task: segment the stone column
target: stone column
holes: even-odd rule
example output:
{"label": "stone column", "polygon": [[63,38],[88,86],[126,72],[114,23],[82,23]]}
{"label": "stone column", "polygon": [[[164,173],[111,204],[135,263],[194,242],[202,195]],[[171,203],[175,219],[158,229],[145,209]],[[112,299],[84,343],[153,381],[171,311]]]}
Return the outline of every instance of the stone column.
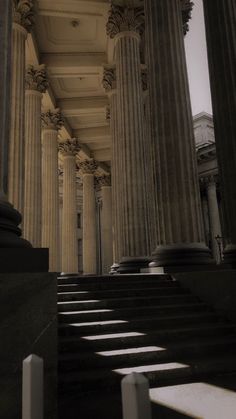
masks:
{"label": "stone column", "polygon": [[218,264],[221,262],[221,255],[218,244],[216,239],[217,235],[220,238],[222,234],[221,227],[219,212],[217,197],[216,184],[216,176],[210,176],[206,178],[206,186],[208,202],[209,214],[210,227],[211,239],[212,249],[213,255],[215,259]]}
{"label": "stone column", "polygon": [[119,137],[118,123],[117,106],[116,76],[116,72],[114,66],[104,67],[103,80],[103,86],[109,98],[109,107],[108,118],[110,122],[111,140],[111,161],[112,183],[112,225],[113,247],[113,263],[116,264],[120,261],[122,257],[121,238],[121,225],[119,225],[120,220],[119,213],[120,185],[120,180],[119,178],[121,170],[120,168]]}
{"label": "stone column", "polygon": [[236,24],[236,5],[234,0],[215,0],[214,2],[203,0],[205,17],[210,77],[212,97],[215,135],[216,146],[222,197],[222,204],[224,223],[224,231],[226,246],[224,253],[224,261],[236,263],[236,190],[235,186],[236,172],[236,97]]}
{"label": "stone column", "polygon": [[59,195],[58,172],[58,130],[62,127],[63,123],[62,117],[58,109],[52,111],[48,111],[42,114],[43,127],[42,136],[42,247],[46,247],[49,248],[49,269],[53,272],[60,272],[61,268],[60,261],[60,245],[59,222]]}
{"label": "stone column", "polygon": [[102,204],[101,211],[101,245],[102,267],[102,274],[108,274],[110,270],[111,266],[113,262],[113,256],[112,233],[112,207],[111,184],[111,177],[108,175],[104,175],[100,177],[99,176],[98,181],[101,188],[101,200]]}
{"label": "stone column", "polygon": [[1,221],[0,226],[0,248],[30,247],[30,243],[20,238],[21,231],[18,227],[21,221],[21,216],[17,210],[8,202],[6,196],[7,192],[8,174],[8,156],[10,117],[10,103],[11,65],[11,57],[12,21],[12,2],[9,0],[1,0],[0,5],[0,37],[1,41],[0,56],[0,140],[0,217]]}
{"label": "stone column", "polygon": [[112,5],[110,11],[107,26],[107,32],[110,37],[114,39],[115,43],[116,80],[117,88],[117,104],[118,110],[117,114],[119,138],[119,145],[117,157],[119,165],[118,171],[118,175],[120,186],[119,200],[117,200],[117,217],[119,217],[118,225],[121,230],[121,255],[124,259],[122,265],[131,271],[147,265],[147,258],[140,258],[149,255],[148,219],[146,188],[146,169],[145,152],[144,115],[142,91],[140,59],[140,34],[143,30],[144,16],[142,8],[121,7]]}
{"label": "stone column", "polygon": [[24,236],[31,242],[34,247],[41,247],[42,210],[42,155],[41,132],[41,108],[42,94],[46,91],[48,84],[44,64],[36,68],[29,66],[26,71],[25,115],[25,173],[26,173],[24,185],[25,196],[24,199]]}
{"label": "stone column", "polygon": [[86,160],[80,163],[79,166],[83,175],[83,274],[96,274],[97,264],[97,252],[96,229],[96,204],[95,199],[94,178],[94,174],[97,168],[97,163],[93,160]]}
{"label": "stone column", "polygon": [[63,177],[63,198],[62,221],[62,272],[69,273],[78,273],[78,248],[77,225],[77,214],[76,179],[76,156],[80,149],[80,146],[77,138],[72,138],[60,143],[59,144],[59,149],[63,159],[63,168],[64,172]]}
{"label": "stone column", "polygon": [[[211,262],[211,254],[204,242],[199,185],[198,178],[191,108],[184,46],[183,25],[181,13],[181,7],[184,3],[184,18],[188,17],[191,10],[192,3],[178,0],[145,0],[146,34],[149,77],[151,120],[151,131],[152,139],[155,149],[155,159],[154,164],[157,192],[159,235],[157,246],[154,252],[152,266],[185,265],[203,264]],[[185,20],[184,25],[184,32],[188,31]]]}
{"label": "stone column", "polygon": [[30,31],[33,23],[33,1],[15,0],[13,3],[14,21],[13,25],[12,44],[12,72],[11,95],[11,119],[10,132],[9,157],[8,197],[10,202],[22,213],[23,211],[24,185],[24,128],[25,106],[25,43],[28,31]]}

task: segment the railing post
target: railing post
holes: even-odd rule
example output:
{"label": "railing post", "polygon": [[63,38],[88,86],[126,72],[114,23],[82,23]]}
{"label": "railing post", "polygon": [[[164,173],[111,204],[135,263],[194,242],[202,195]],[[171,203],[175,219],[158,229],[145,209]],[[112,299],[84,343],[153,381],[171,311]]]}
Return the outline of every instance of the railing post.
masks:
{"label": "railing post", "polygon": [[151,419],[151,404],[149,396],[149,384],[147,379],[141,374],[136,373],[132,373],[124,378],[121,383],[122,393],[123,417],[123,419]]}
{"label": "railing post", "polygon": [[23,362],[23,371],[22,394],[22,419],[43,419],[44,402],[43,393],[43,359],[33,354],[26,358]]}

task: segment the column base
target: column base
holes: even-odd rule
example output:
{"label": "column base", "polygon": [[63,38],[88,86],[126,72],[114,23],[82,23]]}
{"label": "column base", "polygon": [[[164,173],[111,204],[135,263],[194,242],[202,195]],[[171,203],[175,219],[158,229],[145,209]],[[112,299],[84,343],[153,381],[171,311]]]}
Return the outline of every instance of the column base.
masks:
{"label": "column base", "polygon": [[124,274],[135,273],[139,273],[144,269],[148,268],[151,258],[149,257],[123,257],[120,262],[119,265],[119,269],[118,267],[117,273]]}
{"label": "column base", "polygon": [[193,266],[215,264],[210,250],[205,244],[197,243],[190,244],[180,244],[160,246],[157,247],[153,254],[153,259],[149,266],[151,268],[171,266]]}
{"label": "column base", "polygon": [[120,265],[117,263],[113,263],[113,264],[110,268],[109,274],[112,275],[118,274],[117,273],[117,272],[119,268]]}
{"label": "column base", "polygon": [[0,258],[1,262],[0,267],[0,273],[26,273],[33,272],[37,273],[42,272],[48,272],[49,268],[49,258],[48,249],[38,248],[26,248],[21,247],[17,248],[0,248]]}
{"label": "column base", "polygon": [[[21,235],[21,229],[18,227],[22,220],[22,218],[20,214],[11,204],[4,200],[0,200],[0,248],[32,248],[32,245],[26,240],[20,237]],[[14,261],[11,262],[14,263]]]}
{"label": "column base", "polygon": [[231,264],[234,268],[236,265],[236,245],[232,244],[230,244],[226,246],[223,252],[223,264]]}

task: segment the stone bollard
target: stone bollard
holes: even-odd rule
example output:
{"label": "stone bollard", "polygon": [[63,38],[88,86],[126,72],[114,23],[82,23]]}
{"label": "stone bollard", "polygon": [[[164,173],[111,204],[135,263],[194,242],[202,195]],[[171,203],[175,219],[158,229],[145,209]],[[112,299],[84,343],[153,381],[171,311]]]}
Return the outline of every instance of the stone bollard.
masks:
{"label": "stone bollard", "polygon": [[43,419],[44,402],[43,391],[43,359],[33,354],[26,358],[23,362],[23,371],[22,394],[22,419]]}
{"label": "stone bollard", "polygon": [[123,415],[123,419],[151,419],[151,404],[149,396],[149,386],[148,381],[142,374],[135,373],[135,372],[123,378],[121,383],[122,397]]}

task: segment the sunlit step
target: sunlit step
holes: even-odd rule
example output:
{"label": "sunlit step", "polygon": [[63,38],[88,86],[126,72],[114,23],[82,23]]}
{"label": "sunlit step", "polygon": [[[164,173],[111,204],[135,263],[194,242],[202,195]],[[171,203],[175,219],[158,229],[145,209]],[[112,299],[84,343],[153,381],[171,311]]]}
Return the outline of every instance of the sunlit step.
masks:
{"label": "sunlit step", "polygon": [[168,370],[173,370],[185,368],[188,368],[189,366],[184,364],[178,363],[164,363],[162,364],[146,365],[142,366],[138,366],[126,368],[114,369],[113,371],[122,375],[126,375],[130,374],[134,372],[140,373],[151,372],[156,372]]}
{"label": "sunlit step", "polygon": [[101,300],[78,300],[76,301],[65,301],[59,302],[56,304],[61,305],[72,305],[76,303],[82,304],[91,303],[99,302]]}
{"label": "sunlit step", "polygon": [[144,347],[138,347],[125,349],[106,351],[96,352],[96,354],[107,357],[110,356],[114,356],[125,355],[152,352],[161,351],[165,351],[166,349],[162,347],[154,346],[148,346]]}
{"label": "sunlit step", "polygon": [[59,313],[65,315],[78,314],[82,314],[87,313],[85,314],[95,313],[99,313],[112,312],[115,310],[109,309],[95,309],[93,310],[83,310],[77,311],[61,312]]}
{"label": "sunlit step", "polygon": [[145,335],[144,333],[134,332],[129,332],[125,333],[107,334],[99,335],[83,336],[82,338],[86,340],[95,340],[112,339],[117,339],[129,337],[143,336]]}
{"label": "sunlit step", "polygon": [[125,320],[109,320],[107,321],[103,321],[91,322],[73,323],[69,323],[68,322],[69,326],[77,327],[90,326],[94,326],[98,325],[100,326],[112,324],[116,324],[127,323],[127,321]]}
{"label": "sunlit step", "polygon": [[74,292],[58,292],[58,295],[62,296],[65,295],[74,295],[87,294],[90,292],[88,291],[76,291]]}

